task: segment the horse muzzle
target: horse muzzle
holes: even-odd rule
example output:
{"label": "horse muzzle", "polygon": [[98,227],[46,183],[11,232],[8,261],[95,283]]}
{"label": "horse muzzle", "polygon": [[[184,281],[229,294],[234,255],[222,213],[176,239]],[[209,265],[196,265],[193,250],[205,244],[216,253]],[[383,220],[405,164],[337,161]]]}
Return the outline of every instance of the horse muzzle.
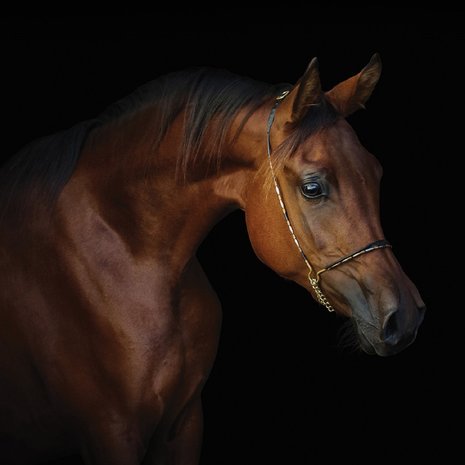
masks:
{"label": "horse muzzle", "polygon": [[369,354],[376,354],[382,356],[389,356],[399,353],[413,343],[416,338],[419,328],[424,318],[426,307],[424,306],[412,308],[400,307],[387,312],[383,312],[386,316],[379,320],[379,324],[375,324],[355,315],[353,317],[357,334],[362,350]]}

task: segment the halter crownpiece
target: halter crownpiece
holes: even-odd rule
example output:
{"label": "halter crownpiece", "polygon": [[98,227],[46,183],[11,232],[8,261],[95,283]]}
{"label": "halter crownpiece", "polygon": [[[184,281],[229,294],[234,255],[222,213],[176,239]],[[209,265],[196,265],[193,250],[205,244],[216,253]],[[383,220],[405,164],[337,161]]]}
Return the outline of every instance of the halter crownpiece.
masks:
{"label": "halter crownpiece", "polygon": [[302,248],[292,225],[284,202],[283,197],[272,162],[271,155],[272,151],[270,137],[271,130],[275,117],[276,110],[281,101],[286,97],[289,92],[287,89],[277,97],[270,113],[267,124],[267,155],[276,193],[281,207],[284,218],[294,242],[304,262],[308,269],[308,279],[317,299],[317,301],[329,311],[334,313],[334,309],[325,295],[319,285],[320,275],[337,267],[355,258],[367,253],[384,248],[392,248],[392,245],[385,239],[375,241],[356,251],[326,266],[315,272]]}

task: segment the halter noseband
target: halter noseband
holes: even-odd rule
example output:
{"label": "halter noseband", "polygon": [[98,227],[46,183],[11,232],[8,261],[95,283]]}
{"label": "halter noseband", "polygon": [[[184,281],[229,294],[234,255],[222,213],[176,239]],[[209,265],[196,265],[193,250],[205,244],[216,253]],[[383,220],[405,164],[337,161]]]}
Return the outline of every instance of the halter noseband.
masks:
{"label": "halter noseband", "polygon": [[387,248],[392,248],[391,244],[385,239],[375,241],[356,251],[330,264],[315,272],[303,250],[298,240],[288,214],[273,166],[271,156],[272,151],[270,137],[271,128],[275,118],[276,110],[281,101],[285,98],[289,91],[285,91],[277,97],[268,119],[267,126],[267,151],[269,164],[277,196],[286,222],[294,242],[302,257],[308,269],[308,279],[314,291],[319,303],[326,307],[328,311],[333,312],[334,309],[323,292],[319,285],[320,275],[325,272],[329,271],[349,261],[366,253],[374,251],[378,249]]}

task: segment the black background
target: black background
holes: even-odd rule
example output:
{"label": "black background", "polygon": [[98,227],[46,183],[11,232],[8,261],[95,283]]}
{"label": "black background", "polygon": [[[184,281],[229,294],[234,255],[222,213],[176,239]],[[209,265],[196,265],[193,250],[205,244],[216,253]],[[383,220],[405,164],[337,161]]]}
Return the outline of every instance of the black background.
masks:
{"label": "black background", "polygon": [[384,64],[382,79],[365,110],[349,118],[365,146],[379,158],[385,170],[382,185],[382,224],[404,269],[417,285],[429,310],[415,345],[392,358],[381,358],[341,349],[338,345],[338,333],[342,320],[319,307],[297,285],[283,281],[256,259],[249,243],[242,212],[233,213],[213,229],[198,253],[223,305],[224,317],[219,354],[204,392],[205,432],[201,465],[289,463],[447,463],[456,453],[463,456],[458,442],[463,412],[461,401],[460,314],[463,310],[447,266],[460,249],[459,230],[453,226],[452,215],[455,162],[463,156],[463,147],[457,144],[463,110],[460,101],[464,48],[464,14],[459,10],[370,8],[362,10],[310,9],[298,3],[287,8],[209,10],[205,9],[156,10],[143,16],[93,17],[27,17],[1,18],[0,46],[1,72],[2,155],[5,159],[34,138],[51,133],[97,115],[105,107],[142,84],[170,71],[201,65],[219,67],[266,82],[296,82],[313,56],[319,56],[322,84],[325,89],[358,72],[377,50]]}

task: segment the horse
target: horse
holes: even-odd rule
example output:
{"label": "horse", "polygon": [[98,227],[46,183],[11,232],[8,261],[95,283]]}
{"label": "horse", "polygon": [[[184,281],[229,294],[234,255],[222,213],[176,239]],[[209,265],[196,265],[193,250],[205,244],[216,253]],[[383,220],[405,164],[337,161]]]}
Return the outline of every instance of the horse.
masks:
{"label": "horse", "polygon": [[346,117],[365,105],[380,78],[382,61],[376,53],[359,73],[323,92],[316,58],[312,59],[301,78],[294,85],[264,83],[220,69],[201,67],[166,74],[133,91],[95,118],[29,144],[12,157],[1,170],[0,351],[0,459],[7,465],[30,464],[78,453],[86,465],[193,465],[199,462],[202,436],[201,393],[216,357],[222,318],[220,303],[196,257],[197,249],[214,225],[234,210],[243,209],[250,242],[258,258],[280,276],[300,284],[325,309],[352,321],[361,351],[389,357],[413,343],[426,309],[418,291],[403,271],[381,229],[379,206],[380,162],[362,146]]}

